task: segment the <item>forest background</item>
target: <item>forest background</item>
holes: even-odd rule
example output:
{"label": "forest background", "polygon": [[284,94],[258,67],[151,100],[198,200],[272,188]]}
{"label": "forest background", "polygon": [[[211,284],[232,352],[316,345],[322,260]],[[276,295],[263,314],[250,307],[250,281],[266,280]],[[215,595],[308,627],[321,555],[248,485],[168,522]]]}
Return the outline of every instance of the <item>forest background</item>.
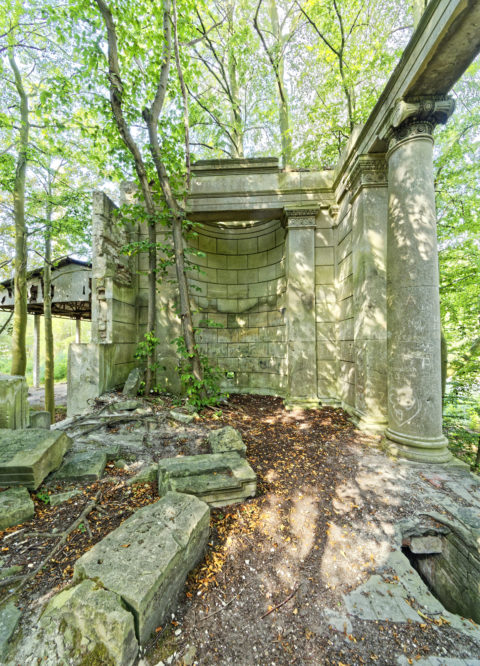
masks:
{"label": "forest background", "polygon": [[[23,177],[24,238],[28,269],[49,264],[68,254],[87,260],[91,252],[90,225],[91,191],[102,188],[115,200],[118,182],[139,177],[133,156],[121,135],[109,100],[117,82],[109,73],[108,14],[115,25],[123,118],[142,156],[146,178],[152,178],[157,170],[145,111],[151,100],[163,95],[156,127],[160,157],[176,201],[183,200],[189,160],[208,158],[280,156],[282,164],[293,168],[333,168],[354,126],[365,122],[425,8],[426,0],[306,0],[166,0],[162,3],[145,0],[6,0],[0,8],[0,280],[11,276],[18,239],[19,187]],[[480,146],[480,64],[477,58],[453,90],[457,110],[446,126],[435,133],[435,157],[442,324],[449,354],[444,405],[445,422],[451,446],[472,462],[480,428],[480,197],[479,178]],[[55,320],[55,379],[65,378],[67,345],[73,340],[73,321]],[[0,372],[10,372],[12,325],[7,313],[0,313]],[[31,357],[27,356],[27,377],[31,380]],[[161,80],[167,56],[172,65]],[[31,322],[27,331],[27,348],[31,348]],[[90,339],[88,330],[83,331],[83,341]],[[160,187],[152,195],[160,199]]]}

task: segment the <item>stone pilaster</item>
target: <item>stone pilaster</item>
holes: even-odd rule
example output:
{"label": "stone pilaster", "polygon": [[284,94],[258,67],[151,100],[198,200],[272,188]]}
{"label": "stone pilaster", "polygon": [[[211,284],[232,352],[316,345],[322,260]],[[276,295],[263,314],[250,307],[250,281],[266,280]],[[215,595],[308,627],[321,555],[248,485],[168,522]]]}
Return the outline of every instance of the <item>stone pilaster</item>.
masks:
{"label": "stone pilaster", "polygon": [[286,242],[286,269],[287,285],[286,310],[288,369],[288,387],[286,399],[287,407],[303,407],[310,408],[318,406],[317,387],[316,336],[315,305],[315,231],[318,208],[289,208],[284,211],[284,220],[287,231]]}
{"label": "stone pilaster", "polygon": [[386,250],[388,201],[386,163],[384,154],[359,156],[352,171],[349,186],[351,192],[353,221],[352,225],[353,241],[352,245],[354,333],[355,383],[355,411],[359,427],[369,431],[383,432],[387,426],[387,375],[386,371],[387,349],[386,274]]}
{"label": "stone pilaster", "polygon": [[447,98],[399,101],[392,114],[392,126],[388,154],[388,194],[389,198],[387,252],[388,406],[388,428],[386,433],[392,452],[412,460],[431,462],[447,462],[450,456],[442,429],[440,323],[438,261],[433,164],[433,129],[437,123],[446,121],[453,108],[453,102]]}

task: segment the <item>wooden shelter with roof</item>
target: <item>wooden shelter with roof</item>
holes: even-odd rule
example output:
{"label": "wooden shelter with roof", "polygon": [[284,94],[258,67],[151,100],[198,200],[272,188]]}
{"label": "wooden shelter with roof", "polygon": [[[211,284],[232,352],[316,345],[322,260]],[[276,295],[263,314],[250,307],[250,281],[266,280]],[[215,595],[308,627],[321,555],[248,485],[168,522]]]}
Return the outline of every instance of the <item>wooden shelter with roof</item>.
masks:
{"label": "wooden shelter with roof", "polygon": [[[76,341],[80,343],[81,331],[81,320],[91,320],[91,300],[92,264],[66,256],[55,262],[52,268],[51,275],[52,316],[63,317],[76,320]],[[38,268],[29,272],[27,278],[27,312],[34,315],[34,385],[38,387],[39,371],[40,321],[40,316],[44,314],[44,297],[43,268]],[[14,306],[14,280],[11,278],[0,283],[0,310],[13,312]]]}

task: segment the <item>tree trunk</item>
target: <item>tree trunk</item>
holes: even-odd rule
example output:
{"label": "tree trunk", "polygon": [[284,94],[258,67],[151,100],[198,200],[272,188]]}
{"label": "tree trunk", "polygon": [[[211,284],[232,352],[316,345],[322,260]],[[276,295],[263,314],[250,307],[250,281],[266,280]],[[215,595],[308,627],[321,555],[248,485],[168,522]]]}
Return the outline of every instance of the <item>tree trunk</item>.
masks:
{"label": "tree trunk", "polygon": [[12,52],[9,52],[9,59],[10,65],[14,74],[16,87],[20,101],[20,121],[19,146],[14,186],[15,253],[14,298],[14,311],[12,341],[12,358],[11,371],[12,375],[25,375],[26,365],[26,337],[27,315],[27,284],[26,280],[27,264],[27,233],[25,217],[25,187],[29,133],[29,120],[28,99],[23,86],[21,75]]}
{"label": "tree trunk", "polygon": [[45,410],[49,412],[51,416],[51,423],[55,422],[54,372],[54,350],[52,324],[51,302],[51,225],[52,207],[50,197],[52,192],[49,192],[49,198],[46,211],[47,225],[45,232],[45,252],[43,276],[44,318],[45,344]]}
{"label": "tree trunk", "polygon": [[414,28],[416,29],[428,4],[429,0],[413,0],[413,14]]}
{"label": "tree trunk", "polygon": [[292,146],[290,126],[290,119],[288,97],[285,87],[284,72],[283,40],[281,32],[276,0],[270,0],[269,9],[272,31],[277,41],[278,49],[277,78],[277,82],[279,97],[279,123],[281,135],[283,166],[285,167],[289,165],[291,161],[292,151]]}
{"label": "tree trunk", "polygon": [[231,93],[231,121],[233,128],[232,136],[234,140],[231,147],[233,156],[237,158],[244,158],[243,135],[243,125],[239,99],[239,91],[238,86],[236,62],[233,51],[229,49],[228,56],[228,68],[229,86]]}

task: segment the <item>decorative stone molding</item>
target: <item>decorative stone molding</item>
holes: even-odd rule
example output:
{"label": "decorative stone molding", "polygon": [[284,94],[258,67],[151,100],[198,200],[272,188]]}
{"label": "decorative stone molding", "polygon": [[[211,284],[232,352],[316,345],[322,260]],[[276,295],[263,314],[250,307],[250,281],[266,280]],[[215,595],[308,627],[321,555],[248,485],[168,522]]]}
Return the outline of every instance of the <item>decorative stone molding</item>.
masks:
{"label": "decorative stone molding", "polygon": [[331,219],[335,222],[339,212],[339,206],[337,205],[331,205],[328,210]]}
{"label": "decorative stone molding", "polygon": [[401,100],[397,101],[393,110],[391,120],[391,125],[394,129],[399,127],[407,120],[414,119],[417,121],[424,120],[434,125],[439,124],[445,124],[455,108],[455,102],[451,97],[435,96],[416,98],[409,101]]}
{"label": "decorative stone molding", "polygon": [[348,180],[348,188],[351,192],[354,198],[359,190],[364,187],[373,186],[387,186],[387,166],[385,158],[383,154],[377,156],[369,155],[363,155],[357,158]]}
{"label": "decorative stone molding", "polygon": [[316,228],[316,218],[320,209],[319,207],[313,207],[311,208],[284,208],[284,225],[287,229],[298,228]]}
{"label": "decorative stone molding", "polygon": [[391,121],[391,127],[389,135],[389,152],[400,142],[408,139],[428,136],[433,139],[433,130],[437,124],[445,124],[455,108],[455,101],[449,97],[433,97],[415,98],[409,101],[398,100],[392,112]]}

